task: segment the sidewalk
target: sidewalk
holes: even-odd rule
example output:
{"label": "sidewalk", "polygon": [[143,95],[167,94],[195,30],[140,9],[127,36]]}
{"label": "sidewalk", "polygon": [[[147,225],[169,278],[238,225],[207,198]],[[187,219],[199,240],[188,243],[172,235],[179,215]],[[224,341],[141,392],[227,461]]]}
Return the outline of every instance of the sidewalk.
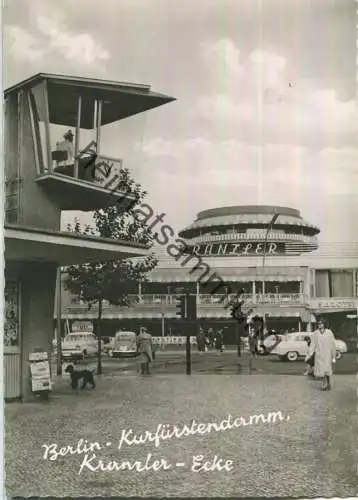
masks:
{"label": "sidewalk", "polygon": [[[354,496],[356,492],[355,457],[356,413],[355,379],[344,376],[336,379],[332,393],[323,393],[304,377],[240,376],[202,376],[196,374],[190,377],[184,376],[121,377],[102,376],[97,378],[96,390],[74,391],[64,382],[57,386],[55,395],[48,403],[10,404],[5,407],[6,440],[5,461],[7,495],[12,496],[162,496],[266,496],[341,497]],[[163,442],[158,449],[150,443],[125,447],[119,451],[116,447],[123,432],[131,430],[137,435],[155,431],[158,425],[191,425],[193,418],[198,423],[221,422],[230,414],[235,417],[263,414],[280,411],[290,418],[276,424],[252,426],[201,435],[193,435]],[[156,461],[165,458],[169,463],[183,462],[185,467],[164,471],[141,473],[128,471],[95,473],[88,470],[77,475],[84,455],[61,456],[54,462],[43,459],[43,445],[53,443],[60,447],[75,446],[79,439],[100,443],[102,450],[95,455],[106,463],[110,460],[144,460],[149,452]],[[193,473],[190,469],[192,457],[200,454],[210,461],[216,455],[226,460],[233,460],[234,472]]]}

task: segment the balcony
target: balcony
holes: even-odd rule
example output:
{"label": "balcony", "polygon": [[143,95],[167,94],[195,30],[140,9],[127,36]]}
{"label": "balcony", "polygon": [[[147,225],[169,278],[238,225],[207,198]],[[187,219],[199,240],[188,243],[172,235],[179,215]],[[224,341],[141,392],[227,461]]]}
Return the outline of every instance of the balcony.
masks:
{"label": "balcony", "polygon": [[[166,309],[174,309],[176,302],[176,295],[170,294],[142,294],[141,296],[137,295],[128,295],[132,304],[130,309],[134,309],[140,312],[145,310]],[[304,295],[299,293],[288,293],[286,294],[246,294],[242,296],[247,305],[304,305]],[[209,307],[223,307],[236,297],[235,295],[220,295],[200,294],[198,297],[198,307],[208,308]],[[88,307],[78,301],[78,303],[69,305],[64,308],[66,313],[75,313],[87,311]],[[123,307],[112,306],[108,303],[104,302],[103,307],[103,313],[118,310],[124,311],[128,308]]]}
{"label": "balcony", "polygon": [[[127,189],[126,171],[123,167],[123,157],[125,164],[134,164],[140,140],[144,132],[145,120],[144,112],[173,101],[172,97],[152,92],[149,86],[46,74],[39,74],[6,90],[7,118],[12,124],[21,117],[22,127],[13,127],[17,134],[21,128],[21,152],[22,170],[25,179],[24,188],[28,190],[30,197],[35,198],[39,186],[46,196],[39,195],[50,205],[53,201],[60,210],[91,211],[113,205],[121,197],[121,207],[126,208],[134,198]],[[7,163],[11,172],[8,177],[12,179],[18,176],[17,167],[19,150],[13,132],[7,141]],[[102,154],[106,152],[104,144],[108,144],[115,143],[121,159],[111,158]],[[8,200],[8,220],[15,221],[14,201]],[[139,115],[134,123],[133,117]],[[125,119],[131,117],[130,123]]]}
{"label": "balcony", "polygon": [[45,170],[37,176],[35,180],[59,206],[63,210],[72,210],[91,211],[115,204],[119,199],[124,210],[135,197],[127,192],[122,160],[102,155],[92,154],[81,155],[78,160],[68,159],[68,153],[64,151],[53,151],[51,170]]}
{"label": "balcony", "polygon": [[284,233],[276,231],[272,231],[266,235],[265,231],[259,231],[255,232],[248,232],[243,233],[233,232],[221,234],[205,234],[191,238],[187,242],[193,245],[198,244],[220,242],[220,243],[242,241],[262,241],[267,237],[267,241],[286,241],[301,242],[309,244],[318,244],[318,240],[316,236],[309,236],[298,234],[294,234]]}

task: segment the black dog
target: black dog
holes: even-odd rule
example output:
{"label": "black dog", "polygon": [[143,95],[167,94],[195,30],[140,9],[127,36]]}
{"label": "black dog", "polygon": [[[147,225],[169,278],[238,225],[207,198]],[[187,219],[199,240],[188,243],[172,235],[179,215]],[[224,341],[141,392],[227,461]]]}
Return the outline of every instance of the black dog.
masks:
{"label": "black dog", "polygon": [[68,365],[65,370],[65,372],[70,374],[71,380],[71,385],[72,389],[77,389],[78,387],[78,381],[82,379],[83,379],[81,389],[85,389],[87,385],[87,383],[91,383],[93,390],[96,386],[95,381],[94,382],[93,372],[92,372],[88,370],[75,371],[73,365]]}

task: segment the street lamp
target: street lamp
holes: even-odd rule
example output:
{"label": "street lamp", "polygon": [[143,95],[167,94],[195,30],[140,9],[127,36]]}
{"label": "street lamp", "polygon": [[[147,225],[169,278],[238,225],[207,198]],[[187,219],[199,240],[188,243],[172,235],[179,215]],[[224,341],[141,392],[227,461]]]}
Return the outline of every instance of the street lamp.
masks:
{"label": "street lamp", "polygon": [[[262,264],[262,292],[263,300],[265,303],[265,266],[266,262],[267,246],[267,241],[270,233],[276,221],[280,214],[279,212],[276,212],[272,217],[267,227],[264,243],[264,248]],[[264,311],[263,316],[263,334],[264,334],[266,327],[266,315]]]}

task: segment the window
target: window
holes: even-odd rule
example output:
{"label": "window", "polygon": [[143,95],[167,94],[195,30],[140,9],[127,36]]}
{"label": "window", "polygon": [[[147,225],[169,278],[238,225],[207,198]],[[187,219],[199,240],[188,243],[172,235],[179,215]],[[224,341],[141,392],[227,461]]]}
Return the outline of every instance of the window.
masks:
{"label": "window", "polygon": [[331,295],[333,297],[353,297],[353,274],[351,270],[338,270],[336,271],[330,271],[330,275]]}
{"label": "window", "polygon": [[316,297],[322,298],[326,298],[330,297],[330,289],[329,276],[329,272],[324,270],[317,270],[316,273]]}

